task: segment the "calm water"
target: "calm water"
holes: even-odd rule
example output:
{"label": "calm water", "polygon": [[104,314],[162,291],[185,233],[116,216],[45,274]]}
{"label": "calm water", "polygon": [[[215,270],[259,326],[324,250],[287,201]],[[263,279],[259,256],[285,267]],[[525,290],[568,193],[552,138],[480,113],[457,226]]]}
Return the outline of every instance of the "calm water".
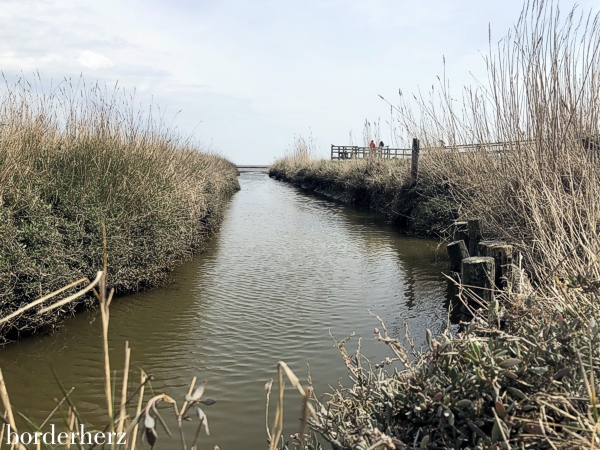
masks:
{"label": "calm water", "polygon": [[[217,399],[217,404],[206,408],[212,435],[202,438],[200,448],[265,449],[265,382],[276,376],[276,361],[284,359],[304,382],[308,366],[317,392],[322,393],[347,375],[337,349],[333,346],[328,332],[341,339],[354,331],[363,338],[363,353],[377,363],[390,354],[385,346],[373,340],[373,327],[380,326],[369,310],[383,318],[394,336],[402,337],[406,321],[418,346],[422,344],[427,327],[438,332],[448,320],[448,286],[441,272],[448,270],[445,258],[436,256],[436,242],[401,236],[379,214],[331,202],[268,178],[265,174],[247,173],[240,175],[241,191],[232,198],[220,234],[214,238],[207,252],[175,271],[171,285],[145,293],[114,299],[111,309],[112,369],[122,368],[125,340],[132,346],[132,379],[139,380],[139,366],[155,376],[154,392],[165,392],[181,402],[193,376],[210,381],[205,395]],[[105,424],[101,355],[101,331],[99,314],[93,312],[79,314],[54,335],[32,338],[0,349],[0,359],[14,408],[40,422],[54,406],[54,397],[61,397],[50,367],[67,388],[75,386],[74,398],[84,419],[98,427]],[[286,434],[297,431],[300,403],[296,391],[286,390]],[[177,438],[168,438],[161,429],[157,448],[181,448]],[[197,423],[185,425],[191,440]],[[347,346],[356,349],[356,339]]]}

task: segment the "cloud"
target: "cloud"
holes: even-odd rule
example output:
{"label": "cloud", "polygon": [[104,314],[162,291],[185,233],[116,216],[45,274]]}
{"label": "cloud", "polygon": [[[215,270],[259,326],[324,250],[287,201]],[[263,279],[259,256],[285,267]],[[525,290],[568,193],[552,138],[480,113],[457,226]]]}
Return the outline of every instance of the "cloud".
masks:
{"label": "cloud", "polygon": [[[222,0],[218,2],[202,0],[144,0],[90,2],[86,0],[0,0],[0,72],[11,81],[39,73],[45,84],[83,77],[86,83],[122,87],[135,98],[135,103],[160,105],[168,119],[182,109],[175,122],[184,135],[194,132],[204,141],[211,142],[238,163],[266,163],[282,153],[295,134],[313,131],[325,154],[331,144],[346,143],[349,128],[359,137],[364,119],[390,118],[390,110],[377,93],[393,102],[399,87],[404,93],[416,92],[421,85],[425,91],[443,74],[452,82],[454,96],[460,95],[460,85],[474,83],[470,73],[485,82],[485,66],[478,51],[488,49],[488,24],[492,27],[494,39],[503,35],[518,17],[523,0],[508,0],[502,3],[473,0],[428,0],[420,3],[408,0],[308,0],[300,2]],[[576,1],[587,9],[599,0],[560,0],[567,10]]]}
{"label": "cloud", "polygon": [[88,50],[80,52],[80,55],[77,59],[78,62],[85,67],[92,69],[96,69],[105,68],[113,66],[113,62],[105,56],[99,53]]}

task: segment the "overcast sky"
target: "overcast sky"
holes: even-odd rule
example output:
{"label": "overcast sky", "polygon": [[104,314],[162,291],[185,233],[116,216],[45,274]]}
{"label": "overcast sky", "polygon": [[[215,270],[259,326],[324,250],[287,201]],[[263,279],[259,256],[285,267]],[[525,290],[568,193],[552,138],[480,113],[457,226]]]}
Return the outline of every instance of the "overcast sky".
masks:
{"label": "overcast sky", "polygon": [[[312,133],[322,154],[327,154],[330,144],[348,145],[350,130],[361,145],[364,120],[381,121],[382,140],[389,142],[389,107],[378,97],[378,93],[396,103],[399,89],[406,93],[429,89],[442,72],[445,55],[447,76],[454,87],[473,82],[470,74],[483,75],[481,52],[487,52],[489,25],[495,42],[518,20],[522,1],[442,0],[317,0],[260,0],[78,1],[74,0],[20,1],[0,0],[0,68],[8,78],[39,72],[44,80],[83,77],[88,80],[137,89],[137,99],[147,104],[153,99],[172,117],[182,109],[174,122],[185,135],[193,133],[207,145],[240,164],[269,164],[292,144],[295,135]],[[577,1],[585,11],[596,4],[596,0]],[[559,5],[566,13],[576,2],[564,0]]]}

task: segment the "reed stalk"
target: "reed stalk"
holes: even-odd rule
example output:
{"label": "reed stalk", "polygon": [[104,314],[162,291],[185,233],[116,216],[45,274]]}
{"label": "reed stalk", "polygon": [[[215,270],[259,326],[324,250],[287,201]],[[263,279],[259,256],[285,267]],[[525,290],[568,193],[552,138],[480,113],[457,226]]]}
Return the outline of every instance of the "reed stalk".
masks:
{"label": "reed stalk", "polygon": [[123,431],[126,418],[127,394],[128,384],[129,368],[131,353],[131,349],[128,341],[126,341],[125,348],[125,357],[122,387],[120,409],[118,424],[117,429],[117,433],[121,433]]}
{"label": "reed stalk", "polygon": [[[146,377],[144,372],[141,370],[140,379],[140,386],[141,386],[139,394],[137,407],[136,412],[136,417],[140,416],[142,409],[144,394]],[[136,423],[130,436],[131,436],[130,446],[130,450],[136,450],[137,436],[138,432],[139,424]]]}

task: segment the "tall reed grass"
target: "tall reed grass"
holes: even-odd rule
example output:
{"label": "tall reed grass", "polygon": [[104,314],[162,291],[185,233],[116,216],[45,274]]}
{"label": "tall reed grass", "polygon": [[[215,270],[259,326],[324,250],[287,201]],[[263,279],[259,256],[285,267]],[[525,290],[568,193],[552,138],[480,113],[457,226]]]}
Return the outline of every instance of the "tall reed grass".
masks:
{"label": "tall reed grass", "polygon": [[[600,196],[600,90],[600,15],[582,12],[576,7],[564,15],[557,2],[527,1],[516,25],[497,46],[490,41],[487,83],[465,88],[461,106],[454,102],[446,79],[440,81],[440,91],[394,107],[402,127],[397,134],[418,138],[428,151],[421,157],[419,179],[413,188],[442,199],[442,209],[464,218],[483,217],[486,237],[505,240],[514,245],[518,255],[504,291],[497,291],[491,303],[482,302],[465,286],[459,286],[459,297],[465,304],[478,300],[481,305],[472,321],[461,324],[461,330],[448,329],[442,336],[434,337],[428,332],[425,352],[415,348],[409,337],[390,336],[382,323],[377,323],[376,337],[392,349],[391,358],[374,366],[359,351],[353,356],[345,349],[346,340],[336,342],[352,379],[351,385],[335,389],[324,399],[314,396],[315,413],[309,420],[310,426],[336,449],[461,448],[485,450],[537,448],[560,449],[600,448],[600,418],[598,400],[600,326],[600,212],[597,200]],[[301,164],[281,160],[273,168],[300,184],[318,163],[327,166],[334,162]],[[477,150],[460,152],[458,144],[480,144]],[[351,169],[347,162],[335,166],[339,175]],[[504,142],[500,153],[490,144]],[[533,283],[523,283],[525,269]]]}
{"label": "tall reed grass", "polygon": [[[99,231],[101,222],[105,222],[108,231],[109,273],[117,293],[130,292],[164,283],[170,268],[203,248],[206,239],[219,223],[226,199],[238,189],[236,166],[218,155],[205,152],[193,141],[175,132],[152,110],[137,109],[132,97],[117,89],[111,91],[98,85],[72,84],[67,80],[45,93],[39,79],[32,84],[22,80],[13,85],[6,84],[0,92],[0,313],[4,316],[48,292],[84,277],[92,279],[101,261],[102,240]],[[24,334],[54,327],[60,317],[72,312],[78,303],[72,303],[52,316],[22,315],[0,325],[0,340],[12,339]],[[82,303],[90,303],[92,298],[88,297]]]}
{"label": "tall reed grass", "polygon": [[[439,149],[423,159],[422,172],[429,182],[448,185],[465,215],[484,217],[489,234],[516,243],[530,270],[539,280],[550,281],[556,276],[587,274],[596,278],[600,277],[598,258],[600,251],[600,211],[597,199],[600,194],[600,97],[600,16],[577,9],[562,13],[558,2],[527,1],[517,24],[496,46],[490,36],[490,51],[485,60],[488,76],[487,83],[464,89],[462,106],[454,102],[446,80],[440,81],[440,93],[432,92],[429,99],[418,98],[416,107],[403,100],[397,110],[405,134],[420,138],[424,147],[439,147],[439,140],[445,141],[450,149]],[[452,146],[460,143],[483,143],[481,150],[462,154],[452,150]],[[505,142],[505,150],[500,154],[489,152],[486,143]]]}

